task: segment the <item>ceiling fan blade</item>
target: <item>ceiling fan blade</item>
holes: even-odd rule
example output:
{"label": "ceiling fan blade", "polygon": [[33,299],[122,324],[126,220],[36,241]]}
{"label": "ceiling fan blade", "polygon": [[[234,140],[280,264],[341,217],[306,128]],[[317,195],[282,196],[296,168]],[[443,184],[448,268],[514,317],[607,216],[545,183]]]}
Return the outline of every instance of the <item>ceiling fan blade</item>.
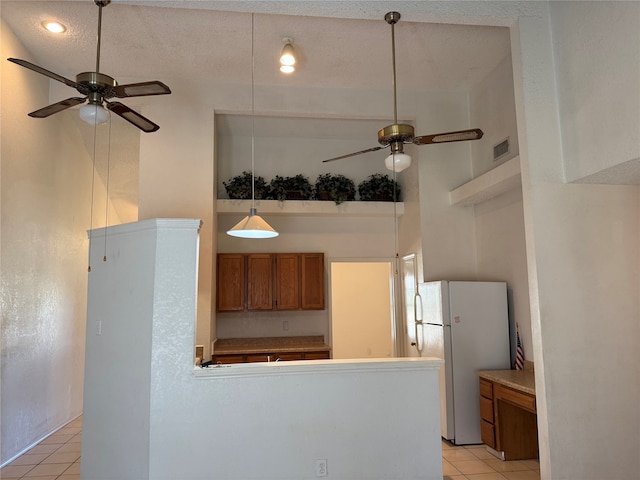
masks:
{"label": "ceiling fan blade", "polygon": [[119,102],[107,102],[105,101],[107,108],[131,123],[146,133],[157,131],[160,127],[145,117]]}
{"label": "ceiling fan blade", "polygon": [[471,129],[459,131],[414,137],[413,143],[419,145],[441,143],[446,143],[463,141],[476,140],[482,138],[483,134],[482,130],[478,129]]}
{"label": "ceiling fan blade", "polygon": [[57,113],[66,109],[85,102],[87,97],[73,97],[47,106],[27,114],[31,117],[36,118],[45,118],[53,114]]}
{"label": "ceiling fan blade", "polygon": [[323,161],[323,163],[330,162],[338,160],[355,156],[362,154],[379,150],[386,147],[382,146],[377,146],[379,147],[375,147],[360,151],[348,154],[333,158],[329,159]]}
{"label": "ceiling fan blade", "polygon": [[171,91],[168,86],[159,81],[151,81],[145,82],[131,84],[117,85],[112,91],[114,95],[119,98],[142,96],[171,94]]}
{"label": "ceiling fan blade", "polygon": [[24,67],[58,81],[65,84],[71,87],[76,88],[80,85],[75,82],[43,68],[24,60],[20,59],[12,58],[8,58],[7,60]]}

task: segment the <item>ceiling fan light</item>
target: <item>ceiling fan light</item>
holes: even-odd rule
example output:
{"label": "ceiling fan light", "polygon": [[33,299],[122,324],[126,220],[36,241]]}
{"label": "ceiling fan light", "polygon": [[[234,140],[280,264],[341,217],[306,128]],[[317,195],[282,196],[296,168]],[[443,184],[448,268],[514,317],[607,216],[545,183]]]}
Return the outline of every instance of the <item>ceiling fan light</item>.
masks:
{"label": "ceiling fan light", "polygon": [[400,172],[408,168],[411,164],[411,157],[404,153],[391,153],[385,160],[385,165],[387,169],[391,171]]}
{"label": "ceiling fan light", "polygon": [[258,215],[255,208],[251,208],[249,215],[245,217],[227,232],[228,235],[235,237],[253,239],[260,239],[277,237],[280,234],[272,228],[267,222]]}
{"label": "ceiling fan light", "polygon": [[81,107],[79,111],[79,114],[82,120],[91,125],[97,125],[106,123],[109,118],[109,113],[101,105],[97,104],[88,104]]}

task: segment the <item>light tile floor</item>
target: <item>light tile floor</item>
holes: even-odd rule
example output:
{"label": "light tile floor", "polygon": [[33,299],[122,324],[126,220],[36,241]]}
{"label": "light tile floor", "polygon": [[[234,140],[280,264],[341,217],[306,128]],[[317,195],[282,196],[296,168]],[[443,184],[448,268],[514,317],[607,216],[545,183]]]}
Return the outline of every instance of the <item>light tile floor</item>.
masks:
{"label": "light tile floor", "polygon": [[1,469],[0,474],[0,479],[5,480],[27,479],[32,480],[80,480],[81,433],[82,427],[82,416],[74,420]]}
{"label": "light tile floor", "polygon": [[461,446],[455,446],[443,440],[442,444],[443,468],[444,480],[540,480],[540,469],[538,460],[503,461],[497,458],[487,451],[485,445]]}
{"label": "light tile floor", "polygon": [[[34,480],[80,480],[81,431],[82,427],[82,417],[79,417],[0,470],[0,479],[7,480],[29,479]],[[471,446],[455,446],[443,440],[442,445],[443,468],[444,480],[540,480],[538,460],[512,461],[504,462],[491,455],[483,445]]]}

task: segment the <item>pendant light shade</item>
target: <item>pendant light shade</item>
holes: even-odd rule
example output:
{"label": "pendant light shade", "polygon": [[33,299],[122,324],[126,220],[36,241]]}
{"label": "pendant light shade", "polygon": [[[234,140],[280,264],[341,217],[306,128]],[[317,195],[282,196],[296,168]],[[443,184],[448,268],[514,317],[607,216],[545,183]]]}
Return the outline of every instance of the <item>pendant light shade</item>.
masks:
{"label": "pendant light shade", "polygon": [[393,153],[385,159],[385,165],[387,169],[392,171],[399,172],[403,171],[411,165],[411,157],[404,153]]}
{"label": "pendant light shade", "polygon": [[250,214],[244,218],[228,231],[227,232],[228,235],[241,238],[273,238],[279,235],[269,224],[258,215],[255,208],[250,208]]}

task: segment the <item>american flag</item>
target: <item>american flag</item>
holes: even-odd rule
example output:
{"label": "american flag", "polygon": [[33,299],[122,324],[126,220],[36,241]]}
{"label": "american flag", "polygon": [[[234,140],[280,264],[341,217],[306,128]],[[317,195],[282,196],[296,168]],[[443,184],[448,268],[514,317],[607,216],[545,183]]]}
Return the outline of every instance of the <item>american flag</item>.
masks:
{"label": "american flag", "polygon": [[524,353],[519,334],[519,330],[517,328],[516,335],[517,344],[516,353],[516,357],[514,363],[515,370],[523,370],[524,364]]}

